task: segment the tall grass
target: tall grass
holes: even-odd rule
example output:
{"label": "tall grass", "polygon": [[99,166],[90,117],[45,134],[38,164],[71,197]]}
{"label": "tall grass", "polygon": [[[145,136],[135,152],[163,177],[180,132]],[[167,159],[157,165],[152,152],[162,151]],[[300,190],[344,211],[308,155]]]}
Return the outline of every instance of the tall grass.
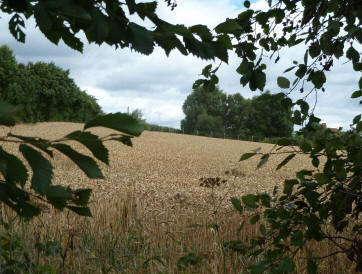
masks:
{"label": "tall grass", "polygon": [[[242,255],[223,249],[223,243],[238,238],[245,240],[258,235],[258,226],[252,225],[247,221],[239,232],[241,222],[247,218],[232,210],[228,210],[221,207],[215,211],[215,206],[210,204],[210,212],[196,208],[185,207],[175,203],[173,207],[165,207],[164,211],[147,210],[149,206],[146,201],[138,198],[129,193],[116,198],[109,199],[95,198],[91,206],[94,218],[83,218],[68,212],[57,212],[50,209],[40,217],[29,222],[21,221],[13,217],[12,213],[3,208],[3,216],[6,221],[10,221],[12,230],[25,245],[30,260],[35,264],[54,266],[58,273],[241,273],[247,269],[248,259]],[[335,257],[324,260],[320,266],[321,273],[352,273],[352,267],[346,258],[342,256]],[[310,244],[305,250],[304,254],[299,254],[300,260],[297,265],[296,273],[305,273],[305,259],[308,249],[312,248],[318,251],[319,256],[331,252],[331,247],[327,242]]]}

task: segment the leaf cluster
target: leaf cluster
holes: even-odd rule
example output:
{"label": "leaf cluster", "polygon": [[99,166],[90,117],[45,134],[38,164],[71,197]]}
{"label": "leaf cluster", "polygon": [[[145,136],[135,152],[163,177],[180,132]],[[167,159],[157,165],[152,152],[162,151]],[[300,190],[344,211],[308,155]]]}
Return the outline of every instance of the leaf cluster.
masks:
{"label": "leaf cluster", "polygon": [[[157,1],[137,3],[133,0],[123,2],[116,0],[97,1],[55,0],[35,1],[21,0],[19,1],[2,1],[0,9],[12,16],[9,22],[9,29],[14,38],[21,42],[25,42],[25,23],[28,18],[34,16],[39,30],[46,36],[48,40],[57,45],[60,40],[73,49],[82,52],[84,44],[79,37],[80,32],[84,33],[89,43],[101,44],[106,43],[117,48],[123,48],[128,47],[140,53],[148,55],[152,53],[157,45],[161,47],[167,55],[175,48],[184,55],[191,54],[203,59],[212,59],[217,58],[225,62],[228,62],[227,46],[229,41],[213,37],[209,29],[204,25],[197,25],[189,27],[182,25],[175,25],[160,19],[156,13]],[[129,19],[128,15],[136,15],[143,20],[150,20],[153,25],[152,30]],[[172,9],[176,7],[175,2],[166,1]]]}
{"label": "leaf cluster", "polygon": [[[233,197],[232,204],[241,214],[244,208],[251,210],[260,210],[261,213],[250,219],[250,223],[256,223],[261,217],[266,224],[259,224],[263,235],[251,243],[246,252],[251,252],[249,256],[255,256],[254,250],[261,250],[258,255],[262,255],[265,259],[262,264],[251,266],[251,270],[258,266],[263,271],[270,270],[275,271],[288,259],[290,263],[289,271],[293,270],[295,257],[308,241],[329,241],[337,247],[337,253],[323,254],[322,259],[343,252],[356,266],[356,270],[360,271],[362,259],[360,252],[361,242],[360,238],[361,230],[360,218],[362,206],[362,149],[361,127],[357,127],[360,122],[360,115],[354,119],[354,127],[348,132],[337,134],[316,124],[313,119],[305,126],[304,132],[312,132],[313,139],[305,139],[296,146],[292,146],[292,142],[287,138],[280,139],[274,151],[267,154],[256,152],[243,154],[240,160],[246,160],[260,153],[261,158],[257,168],[263,166],[271,155],[287,152],[278,152],[282,148],[287,149],[288,153],[284,160],[278,165],[277,169],[281,168],[298,154],[308,155],[314,168],[310,170],[302,170],[296,173],[296,178],[285,180],[282,194],[262,200],[262,196],[252,194],[243,196],[241,201]],[[308,264],[317,266],[314,261],[320,257],[309,257]],[[272,242],[272,248],[265,248],[265,241]],[[344,239],[346,244],[339,244],[337,239]],[[326,159],[325,163],[321,164],[322,157]],[[334,229],[324,229],[331,225]],[[348,236],[342,232],[349,231]],[[316,273],[317,269],[308,273]]]}
{"label": "leaf cluster", "polygon": [[[117,113],[98,116],[84,125],[83,129],[72,132],[57,140],[48,140],[40,138],[17,135],[10,132],[5,136],[1,137],[2,141],[19,144],[19,151],[28,163],[33,175],[29,178],[29,170],[19,158],[0,147],[0,172],[3,178],[0,182],[0,201],[12,209],[20,216],[30,218],[41,214],[40,203],[47,203],[59,210],[66,208],[82,216],[91,216],[88,204],[92,189],[72,189],[71,186],[52,185],[53,167],[51,160],[55,153],[61,153],[69,158],[89,179],[102,179],[104,176],[96,161],[91,157],[74,150],[67,142],[75,141],[81,144],[89,150],[94,158],[109,165],[108,150],[103,143],[112,140],[120,142],[126,145],[132,146],[132,138],[141,134],[143,127],[133,117],[126,114]],[[87,130],[96,127],[105,127],[121,132],[100,137]],[[8,116],[8,112],[3,112],[6,119],[0,116],[1,126],[13,126],[15,121]],[[15,107],[2,102],[9,110]],[[30,179],[30,190],[25,186]]]}

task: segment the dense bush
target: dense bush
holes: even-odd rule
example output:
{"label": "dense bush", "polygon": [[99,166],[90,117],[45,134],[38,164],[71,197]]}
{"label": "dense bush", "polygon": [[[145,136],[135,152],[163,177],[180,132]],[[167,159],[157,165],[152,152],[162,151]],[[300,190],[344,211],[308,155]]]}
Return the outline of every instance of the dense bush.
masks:
{"label": "dense bush", "polygon": [[292,116],[291,109],[284,109],[281,105],[281,101],[285,98],[284,94],[272,94],[266,92],[259,96],[255,96],[251,99],[245,99],[239,94],[227,94],[223,92],[216,86],[214,90],[210,92],[207,88],[201,87],[195,88],[191,94],[186,99],[183,106],[183,110],[186,117],[181,122],[181,127],[185,133],[206,136],[214,137],[246,140],[249,136],[254,136],[251,140],[259,141],[263,141],[265,137],[287,137],[291,136],[293,129]]}
{"label": "dense bush", "polygon": [[102,112],[95,98],[80,89],[69,76],[69,70],[64,70],[52,63],[45,63],[41,62],[24,64],[18,64],[15,59],[11,50],[5,45],[0,48],[0,99],[7,102],[21,107],[19,118],[24,122],[61,121],[84,122],[93,118]]}

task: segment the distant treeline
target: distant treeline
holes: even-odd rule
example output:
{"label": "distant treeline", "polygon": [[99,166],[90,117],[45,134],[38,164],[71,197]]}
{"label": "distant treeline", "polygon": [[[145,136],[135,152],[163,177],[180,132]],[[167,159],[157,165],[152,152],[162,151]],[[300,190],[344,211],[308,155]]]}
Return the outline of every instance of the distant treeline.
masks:
{"label": "distant treeline", "polygon": [[290,137],[293,131],[292,113],[290,108],[286,109],[281,105],[281,101],[286,97],[282,94],[272,94],[265,92],[258,96],[248,99],[243,98],[239,93],[233,94],[227,94],[223,92],[217,87],[212,91],[200,87],[195,89],[186,99],[183,106],[183,111],[185,114],[185,119],[181,121],[181,128],[184,133],[205,136],[236,139],[249,139],[253,141],[261,141],[266,138],[283,137]]}
{"label": "distant treeline", "polygon": [[144,127],[145,127],[145,130],[154,131],[164,132],[175,133],[181,133],[183,132],[179,129],[176,129],[171,127],[155,125],[156,124],[150,124],[146,123]]}
{"label": "distant treeline", "polygon": [[181,129],[177,129],[170,127],[165,127],[147,123],[144,118],[141,110],[135,109],[131,114],[134,118],[143,123],[145,130],[155,131],[179,133],[210,137],[243,140],[259,142],[275,143],[282,137],[291,137],[293,132],[292,113],[290,108],[285,108],[281,105],[281,101],[286,97],[282,94],[273,94],[266,92],[258,96],[248,99],[243,98],[239,93],[227,95],[217,87],[212,91],[206,90],[202,88],[196,88],[186,99],[183,105],[183,111],[186,117],[181,122]]}
{"label": "distant treeline", "polygon": [[22,122],[64,121],[79,122],[84,122],[89,120],[102,113],[101,108],[94,97],[81,90],[69,76],[69,71],[61,68],[52,63],[37,62],[25,64],[17,63],[12,51],[6,46],[0,46],[0,99],[14,105],[20,106],[19,117]]}
{"label": "distant treeline", "polygon": [[143,126],[145,130],[152,131],[166,132],[175,133],[181,133],[183,132],[179,129],[171,128],[173,127],[162,126],[154,124],[147,123],[143,116],[142,110],[138,109],[134,109],[130,114],[129,112],[130,115],[140,122]]}

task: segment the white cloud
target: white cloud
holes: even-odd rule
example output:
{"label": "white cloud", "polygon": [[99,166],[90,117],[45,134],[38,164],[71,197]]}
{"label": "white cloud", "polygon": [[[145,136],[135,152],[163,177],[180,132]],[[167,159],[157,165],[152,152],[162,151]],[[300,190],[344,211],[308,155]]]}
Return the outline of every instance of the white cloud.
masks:
{"label": "white cloud", "polygon": [[[61,42],[58,47],[52,44],[36,29],[33,21],[28,21],[27,26],[27,41],[25,45],[16,42],[7,31],[0,33],[0,41],[11,46],[19,62],[38,61],[53,62],[65,69],[69,69],[71,76],[80,87],[97,98],[105,112],[126,111],[128,106],[131,110],[138,108],[142,110],[147,121],[157,124],[178,127],[183,116],[182,105],[187,96],[191,91],[192,83],[198,78],[202,68],[210,63],[190,56],[184,56],[174,50],[168,59],[162,50],[158,48],[151,56],[146,56],[133,52],[128,49],[115,49],[109,46],[86,45],[83,55],[68,48]],[[329,126],[343,126],[347,128],[354,115],[361,111],[357,101],[349,99],[351,92],[356,89],[359,75],[352,70],[350,64],[342,66],[340,62],[327,76],[329,81],[325,93],[320,93],[316,112]],[[195,24],[205,24],[213,28],[227,17],[231,18],[236,16],[240,11],[243,1],[233,0],[185,0],[177,2],[179,6],[172,12],[163,1],[159,2],[158,12],[161,18],[174,23],[181,23],[189,26]],[[228,93],[240,92],[244,97],[251,97],[259,94],[241,86],[239,82],[240,77],[235,71],[241,61],[231,52],[228,66],[223,64],[219,71],[220,85],[221,89]],[[280,62],[276,64],[272,61],[268,62],[267,81],[267,88],[274,92],[280,92],[276,85],[276,78],[291,64],[294,59],[301,61],[303,57],[302,47],[282,50]],[[252,8],[267,9],[267,4],[265,0],[260,0],[252,3]],[[8,17],[4,16],[0,21],[0,27],[7,30]],[[296,92],[292,98],[305,95]],[[314,96],[308,99],[313,104]]]}

